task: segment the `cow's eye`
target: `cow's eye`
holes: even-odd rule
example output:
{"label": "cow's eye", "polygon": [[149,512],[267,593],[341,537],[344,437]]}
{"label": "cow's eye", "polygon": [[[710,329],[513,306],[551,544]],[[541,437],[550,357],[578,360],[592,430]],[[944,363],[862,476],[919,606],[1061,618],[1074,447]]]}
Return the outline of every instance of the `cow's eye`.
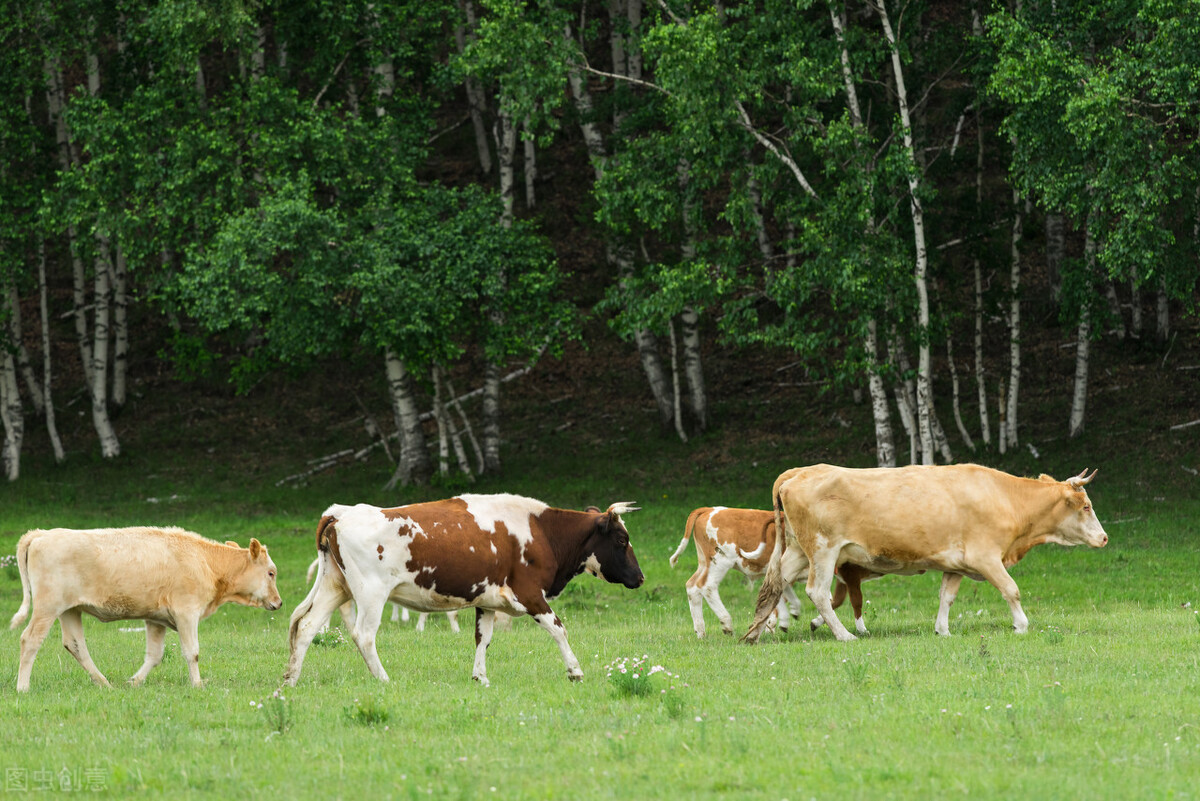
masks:
{"label": "cow's eye", "polygon": [[1082,508],[1082,512],[1086,513],[1091,511],[1091,509],[1090,505],[1084,505]]}

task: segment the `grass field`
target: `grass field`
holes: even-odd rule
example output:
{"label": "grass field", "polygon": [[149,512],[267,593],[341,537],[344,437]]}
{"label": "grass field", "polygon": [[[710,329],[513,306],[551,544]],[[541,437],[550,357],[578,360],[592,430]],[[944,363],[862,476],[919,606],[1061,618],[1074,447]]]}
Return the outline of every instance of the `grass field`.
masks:
{"label": "grass field", "polygon": [[[636,500],[644,509],[625,518],[648,581],[636,592],[579,576],[555,604],[586,674],[582,684],[569,683],[552,639],[527,619],[495,635],[488,657],[489,689],[471,682],[473,612],[463,613],[464,632],[454,635],[439,616],[425,633],[384,622],[378,648],[393,681],[376,683],[349,641],[311,648],[299,686],[273,698],[287,657],[287,617],[303,597],[316,519],[330,502],[396,503],[377,489],[388,470],[381,458],[316,477],[300,489],[273,485],[285,471],[270,458],[172,459],[135,446],[117,465],[50,467],[31,460],[20,483],[0,488],[0,554],[12,553],[19,534],[32,527],[176,524],[218,540],[260,538],[278,563],[284,608],[277,613],[227,606],[200,625],[202,689],[191,689],[173,632],[164,661],[140,689],[122,684],[141,664],[144,642],[136,624],[84,622],[91,654],[116,687],[96,688],[52,632],[37,659],[28,696],[14,693],[19,631],[0,633],[0,761],[8,796],[71,779],[110,796],[246,798],[894,798],[1190,798],[1200,795],[1200,502],[1189,474],[1129,464],[1119,440],[1077,444],[1070,454],[1046,449],[1037,465],[1023,452],[998,465],[1017,473],[1074,474],[1087,463],[1102,469],[1089,492],[1112,541],[1105,550],[1038,548],[1013,570],[1032,627],[1025,637],[1011,634],[1008,607],[991,586],[967,581],[952,612],[950,639],[933,635],[939,576],[891,577],[866,584],[868,638],[844,645],[798,621],[792,632],[749,648],[721,635],[710,615],[708,640],[693,636],[683,586],[696,563],[691,547],[675,571],[668,564],[689,509],[703,504],[765,506],[771,480],[788,462],[783,447],[693,459],[707,450],[631,434],[607,443],[585,443],[586,456],[544,441],[514,451],[509,478],[472,489],[526,493],[562,507]],[[671,672],[643,696],[624,692],[605,675],[611,662],[641,656]],[[721,587],[738,626],[748,625],[755,591],[734,574]],[[16,570],[0,570],[0,608],[6,621],[21,600]],[[453,495],[454,488],[434,488],[404,500]]]}

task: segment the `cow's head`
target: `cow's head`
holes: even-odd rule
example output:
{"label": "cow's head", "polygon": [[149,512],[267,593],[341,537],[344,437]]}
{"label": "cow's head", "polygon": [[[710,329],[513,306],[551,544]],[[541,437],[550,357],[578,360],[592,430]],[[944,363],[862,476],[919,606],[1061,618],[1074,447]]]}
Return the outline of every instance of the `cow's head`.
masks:
{"label": "cow's head", "polygon": [[629,588],[638,588],[645,580],[629,539],[629,535],[621,518],[621,514],[638,510],[630,502],[614,503],[607,511],[595,513],[593,530],[587,539],[586,549],[587,555],[584,568],[587,572],[597,575],[612,583],[620,583]]}
{"label": "cow's head", "polygon": [[248,548],[250,560],[248,567],[243,575],[242,586],[242,593],[248,605],[258,606],[273,611],[281,608],[282,600],[277,588],[276,581],[277,567],[268,554],[267,547],[252,537]]}
{"label": "cow's head", "polygon": [[1091,474],[1085,469],[1077,476],[1068,479],[1060,484],[1063,488],[1062,504],[1065,508],[1056,530],[1056,540],[1062,545],[1076,545],[1085,544],[1091,547],[1103,547],[1108,543],[1108,537],[1096,515],[1084,487],[1093,480],[1097,471],[1093,470]]}

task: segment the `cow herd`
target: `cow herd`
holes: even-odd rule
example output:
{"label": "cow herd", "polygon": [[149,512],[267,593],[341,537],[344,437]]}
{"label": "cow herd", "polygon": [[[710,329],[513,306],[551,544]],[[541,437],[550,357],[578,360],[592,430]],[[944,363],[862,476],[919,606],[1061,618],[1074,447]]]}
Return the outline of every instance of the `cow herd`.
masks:
{"label": "cow herd", "polygon": [[[947,636],[949,611],[963,576],[993,584],[1010,606],[1015,632],[1024,633],[1029,625],[1008,569],[1039,543],[1103,547],[1108,540],[1083,487],[1096,475],[1085,472],[1066,480],[1020,478],[977,465],[855,469],[821,464],[784,471],[772,486],[772,511],[707,507],[690,513],[672,567],[692,538],[700,565],[685,586],[696,635],[704,637],[703,603],[707,602],[728,634],[733,623],[718,594],[719,581],[732,569],[763,580],[753,622],[742,641],[753,642],[770,626],[785,627],[801,609],[791,585],[801,579],[818,613],[811,626],[827,625],[838,640],[855,639],[832,611],[848,596],[853,604],[856,631],[863,633],[861,582],[886,574],[943,573],[935,631]],[[473,679],[487,685],[486,657],[497,615],[529,616],[554,639],[572,682],[584,676],[561,621],[548,604],[583,571],[632,589],[645,581],[622,517],[636,509],[630,502],[572,512],[521,496],[466,494],[450,499],[391,508],[330,505],[316,529],[316,577],[308,594],[291,615],[285,683],[297,683],[310,645],[336,609],[357,605],[353,618],[342,609],[353,641],[375,678],[389,680],[374,641],[388,602],[426,613],[476,608]],[[55,619],[59,620],[64,646],[98,684],[109,685],[88,654],[80,619],[83,611],[103,621],[138,619],[146,621],[146,660],[130,681],[138,685],[162,659],[166,628],[177,629],[192,685],[200,685],[198,623],[228,601],[273,610],[281,608],[275,566],[264,545],[253,539],[246,549],[173,528],[31,530],[20,539],[16,553],[24,597],[9,627],[29,622],[21,636],[17,691],[28,691],[34,659]]]}

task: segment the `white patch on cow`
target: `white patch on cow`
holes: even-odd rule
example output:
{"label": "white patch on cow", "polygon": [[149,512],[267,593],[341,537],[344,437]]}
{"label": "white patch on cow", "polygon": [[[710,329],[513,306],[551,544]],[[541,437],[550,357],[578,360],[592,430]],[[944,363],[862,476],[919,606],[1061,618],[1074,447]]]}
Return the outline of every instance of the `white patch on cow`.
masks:
{"label": "white patch on cow", "polygon": [[498,551],[494,542],[490,543],[488,544],[490,544],[490,548],[493,554],[498,554]]}
{"label": "white patch on cow", "polygon": [[533,536],[530,526],[530,516],[540,516],[549,506],[534,499],[509,494],[487,495],[465,494],[457,497],[466,504],[468,512],[472,515],[478,527],[483,531],[495,534],[497,522],[503,522],[509,534],[514,537],[523,548],[533,541]]}
{"label": "white patch on cow", "polygon": [[596,577],[603,577],[600,562],[594,554],[590,554],[583,564],[583,570],[589,574]]}
{"label": "white patch on cow", "polygon": [[766,548],[766,543],[762,542],[755,550],[749,552],[738,549],[743,559],[754,560],[762,556]]}
{"label": "white patch on cow", "polygon": [[475,550],[474,546],[469,546],[469,551],[474,554]]}

